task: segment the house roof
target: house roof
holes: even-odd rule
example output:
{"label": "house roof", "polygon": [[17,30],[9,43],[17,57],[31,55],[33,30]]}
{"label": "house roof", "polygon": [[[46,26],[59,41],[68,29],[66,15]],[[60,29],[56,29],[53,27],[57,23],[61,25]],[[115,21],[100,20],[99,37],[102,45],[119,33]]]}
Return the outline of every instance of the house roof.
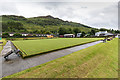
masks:
{"label": "house roof", "polygon": [[[6,33],[12,34],[16,33],[14,32],[8,32]],[[1,33],[5,33],[7,32],[3,32]]]}
{"label": "house roof", "polygon": [[106,34],[108,32],[106,31],[100,31],[95,33],[99,34]]}
{"label": "house roof", "polygon": [[113,35],[115,34],[110,33],[106,33],[105,36]]}
{"label": "house roof", "polygon": [[24,33],[19,33],[22,34],[30,34],[28,33],[22,32]]}
{"label": "house roof", "polygon": [[64,36],[73,35],[75,34],[64,34]]}

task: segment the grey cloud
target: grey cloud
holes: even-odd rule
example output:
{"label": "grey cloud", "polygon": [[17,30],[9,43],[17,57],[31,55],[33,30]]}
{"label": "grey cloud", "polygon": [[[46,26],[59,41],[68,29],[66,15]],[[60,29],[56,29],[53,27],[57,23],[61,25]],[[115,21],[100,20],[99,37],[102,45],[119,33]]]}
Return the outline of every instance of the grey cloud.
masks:
{"label": "grey cloud", "polygon": [[7,14],[16,14],[20,12],[18,11],[15,4],[11,2],[5,2],[7,3],[3,2],[5,3],[0,3],[0,14],[6,13]]}
{"label": "grey cloud", "polygon": [[[116,6],[117,3],[111,5],[111,3],[93,3],[95,2],[91,3],[87,2],[88,3],[83,2],[85,3],[75,3],[67,2],[69,3],[65,2],[39,2],[35,3],[24,3],[24,5],[21,3],[20,2],[18,6],[17,4],[19,3],[17,3],[13,5],[11,4],[3,6],[2,5],[3,9],[2,11],[0,7],[0,11],[5,14],[6,13],[20,14],[26,17],[26,16],[29,17],[33,17],[45,15],[51,15],[55,17],[61,18],[61,19],[70,21],[82,23],[88,25],[95,27],[100,27],[113,28],[117,26],[117,10],[116,12],[117,8],[117,4]],[[17,7],[21,7],[22,11],[18,9],[20,8]],[[30,4],[28,5],[26,7],[26,4]],[[108,6],[105,5],[107,4]],[[101,12],[101,16],[100,14]]]}
{"label": "grey cloud", "polygon": [[[88,24],[93,26],[100,27],[111,28],[118,29],[118,25],[117,20],[118,22],[118,14],[116,4],[112,5],[106,7],[102,9],[100,9],[93,11],[88,15],[90,15],[90,19],[89,19],[85,22],[88,23]],[[110,3],[106,3],[103,5],[108,4]],[[103,15],[100,15],[101,12]]]}

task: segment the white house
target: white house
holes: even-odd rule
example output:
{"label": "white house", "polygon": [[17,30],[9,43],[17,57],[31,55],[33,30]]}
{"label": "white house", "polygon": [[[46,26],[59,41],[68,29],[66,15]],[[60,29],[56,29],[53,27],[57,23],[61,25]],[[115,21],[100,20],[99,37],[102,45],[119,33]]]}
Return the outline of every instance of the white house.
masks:
{"label": "white house", "polygon": [[120,39],[120,35],[118,35],[119,40]]}
{"label": "white house", "polygon": [[35,34],[36,36],[40,36],[40,34]]}
{"label": "white house", "polygon": [[113,36],[115,34],[110,33],[106,33],[105,36]]}
{"label": "white house", "polygon": [[120,34],[117,34],[115,37],[120,39]]}
{"label": "white house", "polygon": [[8,33],[10,34],[8,35],[12,37],[14,34],[15,33]]}
{"label": "white house", "polygon": [[28,36],[28,33],[21,33],[22,36]]}
{"label": "white house", "polygon": [[75,37],[80,37],[82,33],[77,33],[77,36]]}
{"label": "white house", "polygon": [[103,36],[108,33],[106,32],[108,31],[101,31],[96,33],[95,32],[95,36]]}
{"label": "white house", "polygon": [[96,33],[95,32],[95,36],[113,36],[115,34],[109,33],[106,31],[101,31]]}
{"label": "white house", "polygon": [[73,38],[76,36],[73,34],[64,34],[64,37],[70,38],[74,37]]}

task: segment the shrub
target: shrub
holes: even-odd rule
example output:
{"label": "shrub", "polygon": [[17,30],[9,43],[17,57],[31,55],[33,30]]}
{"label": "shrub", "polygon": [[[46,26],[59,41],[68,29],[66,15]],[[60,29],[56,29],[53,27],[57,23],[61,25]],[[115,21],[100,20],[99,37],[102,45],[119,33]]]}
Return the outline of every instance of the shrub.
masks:
{"label": "shrub", "polygon": [[9,33],[4,33],[3,32],[2,37],[5,38],[9,37]]}
{"label": "shrub", "polygon": [[22,35],[18,33],[16,33],[12,36],[17,37],[22,37]]}

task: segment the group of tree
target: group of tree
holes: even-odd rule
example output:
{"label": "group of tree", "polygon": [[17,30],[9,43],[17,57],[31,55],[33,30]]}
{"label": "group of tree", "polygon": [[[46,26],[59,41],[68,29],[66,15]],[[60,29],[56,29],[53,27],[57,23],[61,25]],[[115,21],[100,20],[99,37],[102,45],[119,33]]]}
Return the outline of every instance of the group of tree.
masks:
{"label": "group of tree", "polygon": [[13,21],[9,21],[7,22],[2,22],[2,31],[6,32],[4,31],[9,32],[13,32],[20,31],[21,30],[26,31],[26,30],[23,25],[22,23]]}
{"label": "group of tree", "polygon": [[120,34],[120,30],[108,29],[102,28],[101,27],[99,31],[105,31],[115,34]]}
{"label": "group of tree", "polygon": [[77,28],[73,28],[75,29],[67,28],[69,29],[62,27],[60,27],[58,31],[59,35],[70,34],[74,34],[72,33],[76,34],[82,32]]}
{"label": "group of tree", "polygon": [[[2,37],[5,38],[10,37],[9,33],[6,32],[2,34]],[[12,36],[14,37],[18,38],[16,37],[21,37],[23,36],[19,33],[16,33]]]}

